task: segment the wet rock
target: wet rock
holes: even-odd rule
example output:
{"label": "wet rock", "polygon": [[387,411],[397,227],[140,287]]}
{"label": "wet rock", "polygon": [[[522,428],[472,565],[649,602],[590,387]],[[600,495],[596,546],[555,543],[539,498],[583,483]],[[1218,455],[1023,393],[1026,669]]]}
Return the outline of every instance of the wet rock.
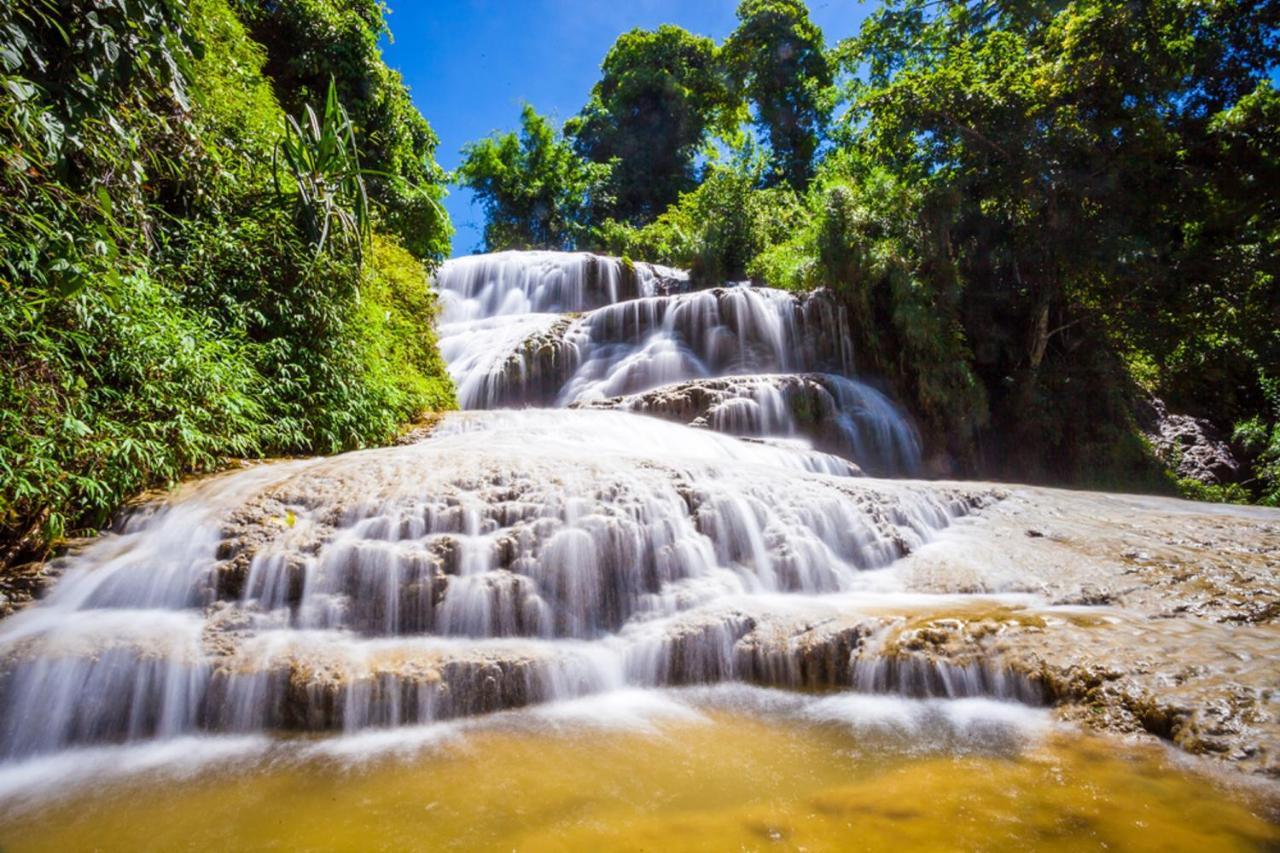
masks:
{"label": "wet rock", "polygon": [[1110,590],[1102,589],[1091,585],[1084,587],[1077,592],[1060,597],[1052,602],[1056,606],[1077,606],[1094,607],[1109,606],[1118,603],[1120,597]]}
{"label": "wet rock", "polygon": [[850,459],[876,474],[913,473],[920,466],[920,439],[907,418],[892,402],[871,387],[833,374],[759,374],[690,380],[662,386],[634,394],[576,402],[573,407],[617,409],[660,417],[671,421],[745,437],[792,437],[808,440],[815,448]]}

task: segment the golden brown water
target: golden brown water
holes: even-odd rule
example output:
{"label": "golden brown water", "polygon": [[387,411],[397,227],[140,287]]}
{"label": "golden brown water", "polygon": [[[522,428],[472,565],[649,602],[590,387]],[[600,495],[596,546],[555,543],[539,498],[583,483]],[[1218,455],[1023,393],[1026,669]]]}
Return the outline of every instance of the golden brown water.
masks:
{"label": "golden brown water", "polygon": [[334,758],[261,762],[182,781],[134,778],[40,807],[0,815],[0,846],[4,851],[287,850],[875,850],[1259,850],[1280,847],[1280,832],[1255,811],[1262,805],[1171,765],[1162,750],[1058,731],[1013,754],[910,753],[842,727],[718,710],[696,720],[667,721],[639,732],[573,728],[476,730],[413,755],[343,763]]}

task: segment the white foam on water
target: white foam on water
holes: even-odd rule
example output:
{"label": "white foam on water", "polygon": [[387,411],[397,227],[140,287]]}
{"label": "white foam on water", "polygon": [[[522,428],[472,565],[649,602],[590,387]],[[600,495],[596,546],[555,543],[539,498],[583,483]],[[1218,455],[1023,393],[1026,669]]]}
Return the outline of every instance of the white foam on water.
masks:
{"label": "white foam on water", "polygon": [[524,715],[536,726],[545,726],[558,733],[589,731],[619,731],[658,734],[665,724],[708,724],[710,720],[694,707],[679,700],[678,694],[668,691],[628,688],[531,708]]}
{"label": "white foam on water", "polygon": [[843,693],[815,700],[805,706],[802,717],[813,722],[837,724],[860,734],[889,734],[898,736],[914,750],[948,747],[965,749],[992,746],[993,742],[1030,740],[1040,738],[1053,727],[1050,710],[1013,702],[984,698],[937,699],[913,699],[900,696]]}
{"label": "white foam on water", "polygon": [[256,760],[271,749],[275,741],[268,736],[249,736],[184,737],[145,743],[77,748],[12,763],[0,764],[0,802],[7,808],[21,808],[39,805],[54,799],[83,793],[88,789],[142,776],[175,781],[189,780],[210,770],[230,764]]}

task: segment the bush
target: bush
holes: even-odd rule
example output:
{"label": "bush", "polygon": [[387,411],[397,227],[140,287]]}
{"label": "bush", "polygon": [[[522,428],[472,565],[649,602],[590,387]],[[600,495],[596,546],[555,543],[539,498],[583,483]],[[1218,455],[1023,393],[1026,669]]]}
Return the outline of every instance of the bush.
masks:
{"label": "bush", "polygon": [[[366,251],[363,236],[318,247],[298,228],[291,196],[277,194],[271,163],[286,117],[261,67],[276,46],[255,44],[225,0],[151,0],[115,5],[19,1],[0,12],[6,50],[0,52],[0,157],[8,166],[0,175],[0,356],[7,368],[0,380],[0,565],[39,557],[68,532],[101,524],[130,494],[222,465],[226,457],[333,451],[388,441],[404,421],[453,404],[452,389],[430,330],[436,309],[424,266],[395,240],[375,235]],[[363,54],[366,71],[386,77],[376,52]],[[398,214],[375,201],[373,220],[386,224]],[[433,182],[417,187],[429,197],[443,191]]]}
{"label": "bush", "polygon": [[0,561],[59,538],[70,528],[101,524],[124,499],[143,488],[218,466],[227,455],[255,456],[278,439],[259,399],[263,381],[253,366],[248,345],[181,304],[171,289],[142,272],[118,278],[101,277],[70,299],[42,303],[12,299],[0,300],[0,352],[8,368],[0,378],[0,522],[5,534]]}
{"label": "bush", "polygon": [[972,464],[976,432],[988,418],[985,391],[969,368],[970,354],[957,312],[956,283],[947,263],[927,256],[919,222],[920,200],[909,196],[884,175],[872,175],[861,182],[852,181],[828,165],[806,197],[804,225],[794,230],[790,238],[767,249],[748,265],[753,277],[778,286],[801,291],[826,286],[838,295],[850,311],[857,369],[889,380],[922,421],[922,427],[934,446],[945,447],[962,461]]}

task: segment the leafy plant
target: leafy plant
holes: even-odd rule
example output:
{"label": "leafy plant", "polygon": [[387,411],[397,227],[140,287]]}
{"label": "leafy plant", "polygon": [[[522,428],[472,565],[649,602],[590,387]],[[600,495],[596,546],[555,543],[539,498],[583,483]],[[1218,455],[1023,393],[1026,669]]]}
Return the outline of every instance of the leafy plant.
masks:
{"label": "leafy plant", "polygon": [[267,71],[281,106],[290,114],[301,115],[304,105],[322,103],[331,80],[336,83],[339,99],[350,113],[362,164],[368,169],[366,183],[376,230],[393,233],[410,252],[430,265],[448,255],[452,228],[441,203],[447,176],[433,158],[439,140],[425,117],[417,110],[399,73],[387,66],[380,51],[382,40],[389,37],[384,0],[227,0],[247,29],[249,37],[265,49]]}
{"label": "leafy plant", "polygon": [[[276,189],[281,198],[292,199],[298,225],[319,254],[325,250],[331,233],[336,228],[338,240],[354,251],[358,264],[371,233],[369,201],[359,160],[351,118],[338,100],[336,86],[331,78],[322,116],[318,116],[310,105],[305,105],[302,123],[287,115],[285,132],[277,146]],[[279,158],[287,167],[296,191],[289,194],[280,179]]]}

